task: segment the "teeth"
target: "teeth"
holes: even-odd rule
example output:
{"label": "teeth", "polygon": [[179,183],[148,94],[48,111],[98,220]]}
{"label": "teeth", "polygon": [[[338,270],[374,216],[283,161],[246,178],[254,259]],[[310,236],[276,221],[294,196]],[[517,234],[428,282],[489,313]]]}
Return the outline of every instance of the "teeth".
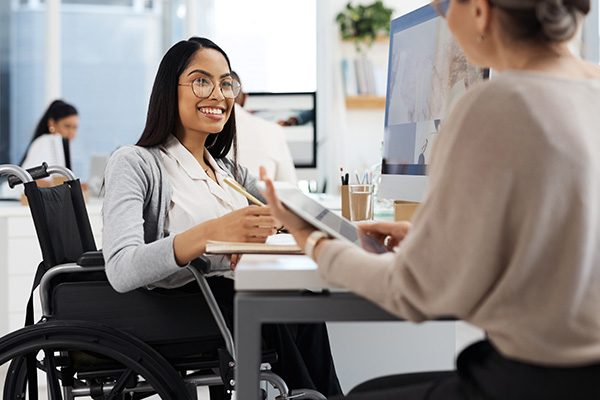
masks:
{"label": "teeth", "polygon": [[223,110],[218,108],[200,108],[200,111],[204,113],[211,114],[219,114],[219,115],[223,113]]}

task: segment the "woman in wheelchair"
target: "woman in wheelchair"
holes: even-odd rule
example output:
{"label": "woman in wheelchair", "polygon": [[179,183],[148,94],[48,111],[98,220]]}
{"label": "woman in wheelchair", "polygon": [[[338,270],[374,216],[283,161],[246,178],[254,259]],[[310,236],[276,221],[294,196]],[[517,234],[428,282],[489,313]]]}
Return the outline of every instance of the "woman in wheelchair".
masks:
{"label": "woman in wheelchair", "polygon": [[[206,240],[264,242],[268,235],[275,234],[278,223],[267,208],[248,205],[247,199],[224,183],[224,177],[232,177],[258,198],[262,198],[256,187],[256,178],[250,175],[245,168],[226,156],[232,147],[236,149],[234,102],[241,85],[232,78],[229,59],[223,50],[208,39],[193,37],[176,44],[168,50],[160,64],[151,94],[145,128],[136,145],[120,147],[111,157],[105,170],[105,195],[103,207],[103,249],[109,282],[117,291],[125,292],[138,288],[172,288],[181,286],[193,280],[192,275],[183,267],[205,253]],[[278,352],[278,361],[272,365],[272,370],[284,379],[291,388],[299,387],[317,390],[327,396],[341,393],[330,350],[328,335],[324,324],[299,324],[295,325],[266,325],[263,330],[263,345]],[[212,256],[208,282],[231,329],[233,315],[233,276],[238,257]],[[211,398],[222,396],[223,389],[211,388]]]}

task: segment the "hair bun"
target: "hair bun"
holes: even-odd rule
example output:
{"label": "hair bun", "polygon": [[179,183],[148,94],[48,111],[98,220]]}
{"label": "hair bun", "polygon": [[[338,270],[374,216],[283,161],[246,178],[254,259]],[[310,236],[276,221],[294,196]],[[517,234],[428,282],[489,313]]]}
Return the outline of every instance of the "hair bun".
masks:
{"label": "hair bun", "polygon": [[537,2],[535,11],[537,18],[541,25],[542,31],[549,40],[558,42],[568,40],[575,34],[578,26],[578,12],[570,5],[565,5],[563,0],[543,0]]}

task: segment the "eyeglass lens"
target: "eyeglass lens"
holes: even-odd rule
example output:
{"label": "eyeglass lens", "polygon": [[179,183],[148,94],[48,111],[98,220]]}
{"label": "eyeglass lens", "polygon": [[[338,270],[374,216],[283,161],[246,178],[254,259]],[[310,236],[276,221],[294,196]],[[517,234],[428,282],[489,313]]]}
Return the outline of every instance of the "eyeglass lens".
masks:
{"label": "eyeglass lens", "polygon": [[[195,79],[192,83],[192,88],[196,96],[200,98],[205,98],[209,97],[212,93],[214,88],[214,84],[212,80],[206,77],[202,77]],[[239,93],[241,89],[241,84],[236,80],[231,78],[227,78],[219,83],[220,90],[224,97],[232,99],[236,97]]]}
{"label": "eyeglass lens", "polygon": [[432,5],[436,11],[441,17],[445,18],[450,5],[450,4],[449,0],[444,0],[442,1],[434,1],[433,0]]}

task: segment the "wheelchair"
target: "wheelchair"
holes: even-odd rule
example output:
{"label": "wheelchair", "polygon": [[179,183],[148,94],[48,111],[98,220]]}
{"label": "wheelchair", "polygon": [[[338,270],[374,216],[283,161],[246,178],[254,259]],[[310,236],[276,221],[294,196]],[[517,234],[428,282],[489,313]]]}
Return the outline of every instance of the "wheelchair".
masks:
{"label": "wheelchair", "polygon": [[[0,338],[0,367],[8,368],[3,391],[3,400],[24,399],[37,400],[41,395],[37,376],[45,377],[48,398],[54,400],[68,400],[82,397],[95,400],[159,398],[169,400],[197,400],[197,386],[211,386],[211,398],[225,398],[235,392],[235,353],[233,339],[204,274],[210,270],[210,260],[200,257],[187,267],[196,281],[181,288],[173,289],[136,290],[126,293],[117,293],[107,281],[102,254],[96,248],[79,181],[70,170],[59,166],[48,167],[44,162],[42,166],[26,170],[14,165],[0,165],[0,175],[8,175],[9,186],[23,184],[44,260],[38,267],[27,309],[26,326]],[[268,370],[260,370],[261,380],[268,382],[279,392],[277,399],[326,399],[321,393],[308,389],[290,390],[279,376]],[[58,174],[66,178],[65,183],[49,188],[38,187],[34,180]],[[34,323],[32,295],[38,284],[42,316]],[[277,358],[275,351],[263,351],[262,363],[274,363]]]}

